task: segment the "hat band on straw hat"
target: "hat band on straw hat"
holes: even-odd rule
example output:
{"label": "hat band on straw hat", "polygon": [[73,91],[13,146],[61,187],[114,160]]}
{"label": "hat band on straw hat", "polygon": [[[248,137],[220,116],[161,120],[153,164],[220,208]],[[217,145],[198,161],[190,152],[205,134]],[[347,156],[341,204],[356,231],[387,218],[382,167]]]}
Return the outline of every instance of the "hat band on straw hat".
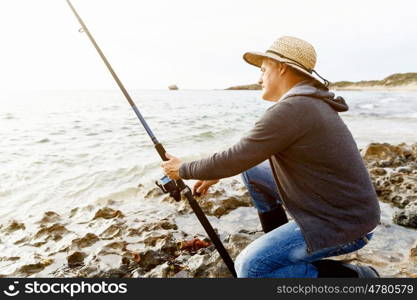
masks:
{"label": "hat band on straw hat", "polygon": [[313,69],[309,69],[304,66],[298,62],[279,53],[275,51],[271,50],[267,50],[266,53],[271,53],[285,59],[291,61],[289,62],[284,62],[288,64],[292,64],[296,65],[311,74],[315,73],[318,77],[324,81],[324,86],[327,87],[329,86],[330,82],[326,79],[319,75],[318,72]]}
{"label": "hat band on straw hat", "polygon": [[292,61],[286,63],[293,64],[294,64],[302,68],[308,72],[311,73],[314,71],[307,68],[298,62],[293,59],[287,57],[275,51],[271,50],[268,50],[265,52],[270,53],[280,56],[279,57]]}

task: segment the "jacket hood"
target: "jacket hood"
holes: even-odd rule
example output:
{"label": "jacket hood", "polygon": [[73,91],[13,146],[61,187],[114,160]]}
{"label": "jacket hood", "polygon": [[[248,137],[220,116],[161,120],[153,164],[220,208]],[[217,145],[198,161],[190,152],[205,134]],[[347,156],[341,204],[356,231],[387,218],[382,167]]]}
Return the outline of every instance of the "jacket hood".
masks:
{"label": "jacket hood", "polygon": [[317,84],[313,81],[306,80],[299,83],[292,88],[285,94],[281,97],[280,101],[290,97],[299,96],[306,96],[316,98],[321,100],[329,104],[335,111],[342,112],[347,111],[349,108],[343,97],[339,96],[336,97],[334,93],[329,91],[327,88],[325,89],[320,85]]}

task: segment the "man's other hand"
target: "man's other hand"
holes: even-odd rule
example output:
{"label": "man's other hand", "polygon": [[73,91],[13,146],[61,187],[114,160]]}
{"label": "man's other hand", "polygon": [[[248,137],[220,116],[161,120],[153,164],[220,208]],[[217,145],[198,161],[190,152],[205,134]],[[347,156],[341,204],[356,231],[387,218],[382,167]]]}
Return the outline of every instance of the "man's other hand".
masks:
{"label": "man's other hand", "polygon": [[219,182],[218,178],[217,180],[200,180],[196,182],[193,188],[193,193],[194,195],[199,194],[202,196],[207,194],[209,187]]}

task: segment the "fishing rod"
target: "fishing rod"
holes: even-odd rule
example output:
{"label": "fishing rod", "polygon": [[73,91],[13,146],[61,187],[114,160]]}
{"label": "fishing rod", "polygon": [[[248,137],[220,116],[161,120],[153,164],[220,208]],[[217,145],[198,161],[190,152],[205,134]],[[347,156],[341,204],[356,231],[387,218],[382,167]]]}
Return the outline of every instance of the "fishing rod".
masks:
{"label": "fishing rod", "polygon": [[[156,183],[164,193],[169,193],[176,201],[180,201],[182,194],[187,199],[190,206],[216,248],[233,277],[237,277],[237,275],[234,267],[234,263],[226,249],[197,202],[193,196],[190,188],[184,183],[182,179],[173,181],[168,176],[164,176]],[[166,152],[162,144],[157,139],[141,114],[137,107],[112,67],[90,32],[72,4],[70,0],[66,0],[67,3],[82,27],[82,31],[85,32],[92,43],[108,69],[122,92],[151,139],[157,152],[163,161],[167,161]]]}

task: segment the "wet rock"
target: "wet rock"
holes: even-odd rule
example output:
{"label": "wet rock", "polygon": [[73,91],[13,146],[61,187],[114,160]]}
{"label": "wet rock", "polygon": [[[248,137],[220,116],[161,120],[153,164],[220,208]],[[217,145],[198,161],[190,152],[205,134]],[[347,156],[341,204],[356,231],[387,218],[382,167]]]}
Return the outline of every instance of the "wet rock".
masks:
{"label": "wet rock", "polygon": [[100,234],[100,238],[105,239],[112,239],[116,237],[120,237],[122,234],[125,227],[125,226],[119,223],[115,224],[112,224],[101,233]]}
{"label": "wet rock", "polygon": [[146,234],[143,240],[144,243],[147,248],[151,248],[154,250],[167,253],[172,255],[177,249],[177,243],[175,239],[173,237],[172,233],[166,233],[162,234],[157,232],[151,232]]}
{"label": "wet rock", "polygon": [[417,239],[413,246],[410,250],[410,254],[409,252],[410,259],[411,259],[416,262],[417,262]]}
{"label": "wet rock", "polygon": [[400,184],[403,182],[404,182],[404,178],[402,174],[398,173],[395,173],[391,174],[388,178],[390,183],[395,185],[399,185]]}
{"label": "wet rock", "polygon": [[102,255],[84,259],[85,266],[79,269],[77,273],[77,277],[80,277],[80,275],[87,274],[87,277],[115,278],[131,277],[130,271],[127,265],[124,264],[123,257],[119,255],[115,254],[105,254],[107,255]]}
{"label": "wet rock", "polygon": [[370,174],[379,176],[387,174],[387,172],[384,168],[380,168],[376,167],[378,168],[373,168],[369,170]]}
{"label": "wet rock", "polygon": [[186,254],[182,253],[184,254],[181,254],[175,258],[175,260],[178,264],[182,265],[186,263],[191,257],[191,255]]}
{"label": "wet rock", "polygon": [[188,260],[187,265],[189,271],[193,278],[194,277],[207,277],[205,276],[207,273],[207,269],[209,269],[213,262],[212,263],[212,258],[209,254],[201,255],[195,254],[197,255],[194,255]]}
{"label": "wet rock", "polygon": [[402,195],[398,195],[391,197],[390,200],[394,206],[401,208],[403,208],[408,204],[410,203],[410,199],[408,197],[400,196]]}
{"label": "wet rock", "polygon": [[20,267],[17,271],[18,275],[19,273],[23,273],[25,275],[31,275],[40,272],[46,267],[50,265],[53,261],[52,259],[44,259],[39,262],[34,264],[27,264]]}
{"label": "wet rock", "polygon": [[24,224],[19,222],[15,220],[13,220],[3,229],[3,233],[4,232],[8,234],[12,233],[18,230],[25,230],[25,226]]}
{"label": "wet rock", "polygon": [[138,228],[131,228],[127,229],[129,237],[130,236],[139,236],[143,234],[141,233],[147,232],[151,232],[159,230],[175,230],[177,229],[177,225],[175,224],[173,220],[163,219],[163,220],[156,222],[149,222],[143,225]]}
{"label": "wet rock", "polygon": [[205,212],[209,215],[213,215],[218,217],[222,216],[239,207],[248,207],[253,205],[248,197],[233,197],[235,196],[228,197],[220,196],[218,192],[208,199],[203,199],[200,204]]}
{"label": "wet rock", "polygon": [[186,270],[182,270],[180,271],[173,276],[175,278],[191,278],[191,277],[190,273]]}
{"label": "wet rock", "polygon": [[403,152],[401,148],[396,146],[393,146],[387,143],[379,144],[381,143],[371,143],[365,147],[362,151],[362,155],[364,159],[369,160],[375,159],[376,160],[382,160],[393,159],[398,156],[403,154]]}
{"label": "wet rock", "polygon": [[204,278],[228,278],[232,277],[227,267],[219,255],[217,251],[213,251],[209,254],[201,254],[203,255],[197,254],[193,255],[188,261],[185,267],[191,277]]}
{"label": "wet rock", "polygon": [[153,187],[145,194],[144,198],[147,199],[154,199],[161,196],[165,196],[167,199],[169,196],[167,194],[163,193],[161,189],[158,187]]}
{"label": "wet rock", "polygon": [[93,219],[104,218],[104,219],[119,218],[123,218],[124,216],[120,210],[114,210],[108,207],[104,207],[104,208],[98,210],[95,215]]}
{"label": "wet rock", "polygon": [[107,271],[101,271],[94,275],[96,276],[93,277],[108,278],[122,278],[129,277],[131,276],[127,276],[127,271],[122,269],[111,269]]}
{"label": "wet rock", "polygon": [[99,239],[95,234],[91,233],[87,233],[84,237],[72,240],[72,245],[73,247],[84,248],[89,247],[99,241]]}
{"label": "wet rock", "polygon": [[171,265],[167,262],[157,266],[147,273],[142,276],[142,277],[147,278],[166,278],[171,270]]}
{"label": "wet rock", "polygon": [[162,264],[166,261],[168,260],[172,260],[173,258],[172,256],[160,251],[150,250],[149,250],[144,251],[146,252],[140,253],[140,259],[139,266],[146,271],[148,271],[152,269],[158,265]]}
{"label": "wet rock", "polygon": [[416,160],[416,144],[411,145],[401,144],[396,146],[385,143],[382,144],[378,143],[371,143],[364,149],[361,152],[363,159],[370,163],[374,163],[371,165],[374,165],[385,168],[388,167],[397,167],[404,164],[404,163],[411,162]]}
{"label": "wet rock", "polygon": [[387,144],[378,144],[374,143],[369,145],[366,149],[362,150],[362,154],[369,171],[376,193],[381,201],[387,202],[400,209],[395,212],[393,216],[394,223],[404,226],[416,228],[416,216],[414,205],[417,201],[417,143],[410,145],[402,144],[395,146]]}
{"label": "wet rock", "polygon": [[413,261],[417,262],[417,240],[416,240],[412,247],[411,247],[409,252],[409,256]]}
{"label": "wet rock", "polygon": [[141,269],[142,268],[138,268],[134,270],[131,273],[131,278],[142,278],[144,273]]}
{"label": "wet rock", "polygon": [[[229,195],[225,190],[216,190],[218,191],[209,192],[206,196],[198,198],[198,202],[204,213],[207,215],[219,217],[225,215],[239,207],[249,207],[253,205],[248,195],[244,195],[238,196]],[[170,202],[178,207],[178,212],[182,214],[187,214],[192,213],[192,210],[186,201],[181,202],[177,202],[171,198],[167,198],[162,201]]]}
{"label": "wet rock", "polygon": [[[218,252],[213,248],[210,254],[210,259],[204,263],[203,259],[203,268],[205,265],[206,271],[201,273],[197,272],[198,273],[191,272],[191,274],[202,277],[219,278],[228,278],[232,277],[231,273],[221,258]],[[231,234],[226,241],[225,246],[232,259],[235,260],[237,256],[241,253],[244,248],[256,239],[263,235],[263,232],[247,233],[241,233]]]}
{"label": "wet rock", "polygon": [[116,241],[105,245],[102,248],[98,253],[98,255],[103,255],[112,254],[121,255],[127,250],[126,247],[127,243],[124,241]]}
{"label": "wet rock", "polygon": [[124,264],[123,263],[122,256],[115,254],[107,254],[105,255],[101,255],[99,258],[99,269],[103,272],[108,272],[115,273],[115,272],[115,270],[119,270],[116,273],[119,273],[121,268]]}
{"label": "wet rock", "polygon": [[[81,267],[76,273],[76,277],[84,277],[82,278],[89,277],[100,277],[96,275],[98,275],[100,271],[99,268],[100,267],[96,264],[97,265],[90,265]],[[59,277],[63,277],[61,276],[56,276]]]}
{"label": "wet rock", "polygon": [[[220,217],[240,207],[249,207],[253,205],[247,190],[240,181],[235,179],[231,180],[225,180],[211,187],[208,193],[201,197],[196,198],[204,213],[207,215]],[[177,202],[170,197],[164,197],[161,201],[173,204],[177,207],[177,211],[181,214],[189,214],[193,212],[187,201],[183,201]]]}
{"label": "wet rock", "polygon": [[231,234],[228,240],[228,249],[230,254],[232,258],[236,258],[239,253],[248,245],[256,239],[263,235],[263,232],[259,232],[251,234],[241,233]]}
{"label": "wet rock", "polygon": [[12,257],[0,257],[0,262],[5,261],[16,261],[20,259],[20,257],[14,256]]}
{"label": "wet rock", "polygon": [[[191,277],[225,278],[230,278],[232,276],[216,249],[212,246],[207,252],[208,248],[202,249],[204,252],[195,254],[189,259],[184,264]],[[242,232],[240,233],[232,234],[226,239],[225,246],[232,259],[235,260],[237,256],[245,247],[256,239],[264,234],[261,232],[254,232],[246,233]],[[179,261],[180,257],[176,260]]]}
{"label": "wet rock", "polygon": [[[31,244],[34,247],[40,247],[46,244],[48,242],[46,241],[42,241],[38,242],[35,242]],[[56,236],[54,236],[54,240],[57,241],[61,239],[63,237],[60,235]]]}
{"label": "wet rock", "polygon": [[56,213],[52,211],[48,211],[46,212],[45,212],[41,220],[36,223],[55,223],[61,220],[59,214]]}
{"label": "wet rock", "polygon": [[155,226],[152,230],[158,229],[171,230],[175,230],[177,229],[177,225],[172,221],[174,220],[164,220],[164,219],[162,220],[156,224],[156,228]]}
{"label": "wet rock", "polygon": [[72,268],[82,265],[83,265],[84,261],[84,258],[87,256],[86,253],[77,251],[68,256],[67,258],[67,262],[69,267]]}
{"label": "wet rock", "polygon": [[71,218],[75,216],[78,212],[79,208],[77,207],[78,208],[71,209],[69,217]]}
{"label": "wet rock", "polygon": [[403,168],[399,168],[398,167],[397,172],[407,174],[411,174],[413,171],[413,169],[409,167],[401,167]]}
{"label": "wet rock", "polygon": [[103,277],[107,278],[114,277],[114,278],[131,277],[134,269],[138,269],[138,264],[131,264],[131,261],[125,257],[121,255],[112,253],[100,253],[100,254],[88,257],[84,259],[84,267],[79,270],[77,277],[83,274],[88,274],[87,277]]}
{"label": "wet rock", "polygon": [[69,231],[62,225],[58,223],[55,223],[54,225],[42,227],[33,237],[38,238],[46,236],[45,240],[49,240],[58,241],[63,238],[62,237],[62,236],[69,233]]}
{"label": "wet rock", "polygon": [[412,202],[414,203],[410,203],[404,207],[404,210],[398,211],[394,214],[393,220],[395,223],[406,227],[417,228],[417,202]]}

